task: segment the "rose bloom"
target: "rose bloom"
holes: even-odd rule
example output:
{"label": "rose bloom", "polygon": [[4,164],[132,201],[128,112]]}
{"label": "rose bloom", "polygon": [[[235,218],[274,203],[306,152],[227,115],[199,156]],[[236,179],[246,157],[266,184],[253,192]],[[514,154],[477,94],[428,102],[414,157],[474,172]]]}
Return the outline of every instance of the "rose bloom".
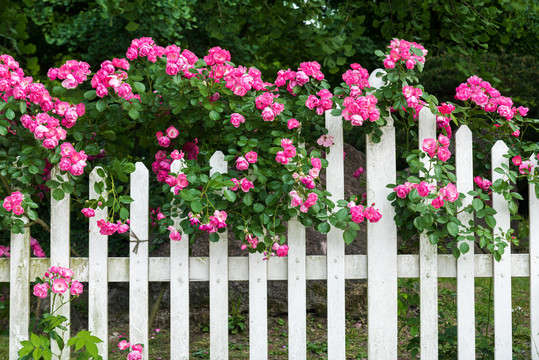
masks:
{"label": "rose bloom", "polygon": [[234,113],[230,115],[232,116],[231,117],[230,121],[232,125],[236,128],[237,128],[241,125],[240,124],[245,122],[245,118],[240,114],[238,113]]}
{"label": "rose bloom", "polygon": [[247,192],[252,188],[254,188],[254,184],[249,180],[247,178],[243,178],[241,181],[241,188],[243,192]]}
{"label": "rose bloom", "polygon": [[299,121],[294,118],[292,118],[287,122],[288,129],[293,129],[299,127],[300,125]]}
{"label": "rose bloom", "polygon": [[68,285],[65,279],[61,278],[54,280],[52,286],[52,291],[55,293],[62,294],[68,289]]}
{"label": "rose bloom", "polygon": [[283,257],[287,256],[287,254],[289,249],[288,245],[284,244],[284,245],[279,246],[276,252],[279,257]]}
{"label": "rose bloom", "polygon": [[45,283],[41,283],[43,284],[36,284],[33,289],[33,294],[38,297],[43,299],[44,298],[46,297],[48,293],[49,285]]}
{"label": "rose bloom", "polygon": [[258,156],[256,152],[252,151],[246,153],[245,157],[248,162],[252,164],[257,162],[257,156]]}
{"label": "rose bloom", "polygon": [[124,350],[130,347],[130,343],[125,340],[123,340],[119,342],[118,346],[120,350]]}
{"label": "rose bloom", "polygon": [[249,162],[243,157],[239,157],[236,161],[236,168],[241,171],[242,170],[247,170],[249,166]]}
{"label": "rose bloom", "polygon": [[79,282],[75,280],[73,280],[71,284],[71,289],[70,291],[72,296],[77,296],[83,293],[83,285]]}

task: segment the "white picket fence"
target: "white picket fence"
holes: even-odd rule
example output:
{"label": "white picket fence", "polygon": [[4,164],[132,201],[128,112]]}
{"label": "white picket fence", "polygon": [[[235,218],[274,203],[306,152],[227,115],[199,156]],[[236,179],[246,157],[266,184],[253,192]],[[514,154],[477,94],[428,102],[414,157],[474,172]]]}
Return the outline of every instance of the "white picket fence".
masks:
{"label": "white picket fence", "polygon": [[[380,142],[375,144],[367,138],[367,199],[380,209],[383,218],[377,223],[368,223],[367,255],[345,255],[341,230],[333,229],[327,235],[327,256],[307,256],[305,248],[305,229],[296,219],[288,223],[289,257],[263,261],[261,254],[251,254],[247,257],[227,257],[227,232],[220,234],[220,242],[210,243],[210,258],[189,257],[187,235],[179,242],[170,242],[170,257],[148,257],[148,242],[140,242],[136,254],[132,251],[136,243],[132,242],[129,258],[107,258],[107,236],[100,235],[96,223],[107,211],[101,209],[89,223],[89,258],[69,258],[69,195],[62,201],[51,200],[51,259],[30,258],[29,231],[21,235],[11,234],[11,259],[0,259],[0,282],[10,282],[10,331],[9,359],[16,359],[20,341],[28,338],[30,281],[43,274],[51,264],[74,268],[76,279],[89,283],[89,329],[105,341],[99,345],[100,353],[107,359],[108,337],[108,282],[129,282],[129,341],[142,344],[148,349],[148,282],[170,282],[170,338],[171,356],[175,359],[189,359],[189,281],[210,281],[210,359],[228,359],[228,281],[249,281],[249,345],[251,359],[268,359],[267,281],[288,279],[288,358],[295,360],[307,359],[306,280],[327,280],[328,330],[328,359],[346,359],[345,298],[345,279],[368,279],[368,358],[385,360],[400,358],[397,349],[397,278],[420,278],[420,354],[423,359],[438,359],[438,278],[457,278],[458,359],[475,359],[474,278],[491,276],[494,280],[494,305],[495,359],[512,359],[511,290],[511,277],[530,277],[531,359],[539,360],[539,202],[534,196],[534,185],[529,185],[530,239],[529,254],[512,254],[508,248],[499,263],[490,255],[464,254],[457,260],[451,255],[439,254],[424,235],[420,238],[420,255],[397,255],[397,230],[393,220],[394,210],[386,198],[390,190],[385,185],[396,180],[395,130],[390,118]],[[148,169],[141,163],[137,163],[135,172],[131,176],[131,228],[139,240],[148,240]],[[326,125],[335,141],[328,156],[327,187],[335,199],[343,198],[344,192],[342,119],[326,113]],[[472,157],[472,134],[464,125],[455,133],[458,189],[465,193],[473,188]],[[435,136],[435,118],[426,107],[419,116],[420,139]],[[494,195],[493,206],[498,211],[497,225],[508,230],[510,218],[507,205],[503,198]],[[500,141],[492,149],[492,169],[505,162],[506,145]],[[227,167],[222,153],[216,153],[209,162],[214,172],[225,172]],[[94,169],[90,177],[91,198],[96,198],[93,183],[100,180]],[[461,221],[467,221],[470,214],[461,214]],[[492,181],[501,175],[493,172]],[[148,360],[148,351],[144,351],[144,359]],[[379,80],[371,77],[371,84]],[[63,314],[69,317],[69,309]]]}

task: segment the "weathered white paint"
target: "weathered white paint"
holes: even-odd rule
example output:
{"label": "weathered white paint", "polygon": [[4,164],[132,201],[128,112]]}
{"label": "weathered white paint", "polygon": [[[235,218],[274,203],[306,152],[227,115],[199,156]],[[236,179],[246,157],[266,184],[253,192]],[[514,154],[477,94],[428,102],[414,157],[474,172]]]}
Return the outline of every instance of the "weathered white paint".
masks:
{"label": "weathered white paint", "polygon": [[131,175],[130,181],[131,185],[130,196],[134,200],[130,205],[130,246],[129,269],[129,341],[133,344],[143,344],[144,348],[143,355],[143,360],[148,360],[149,347],[148,334],[149,310],[148,312],[149,301],[148,286],[149,276],[148,246],[149,190],[149,175],[148,170],[143,163],[137,161],[135,170]]}
{"label": "weathered white paint", "polygon": [[[217,360],[228,359],[228,254],[228,231],[224,231],[223,233],[219,233],[219,241],[209,243],[210,282],[210,359]],[[210,175],[227,172],[227,162],[224,161],[224,154],[218,150],[211,158],[210,163],[211,168]]]}
{"label": "weathered white paint", "polygon": [[[175,358],[182,360],[189,359],[189,235],[183,233],[180,241],[170,240],[170,266],[163,266],[159,269],[168,269],[170,276],[170,340],[171,354],[175,354]],[[175,160],[171,165],[171,171],[177,174],[181,173],[181,167],[184,160]],[[174,227],[181,231],[180,223],[181,219],[177,217],[173,217]],[[150,269],[150,280],[152,274]]]}
{"label": "weathered white paint", "polygon": [[[387,125],[382,128],[383,135],[379,143],[374,143],[369,135],[367,139],[366,150],[368,160],[366,165],[367,185],[367,200],[369,204],[375,203],[382,216],[381,220],[376,223],[367,223],[367,255],[376,261],[369,261],[367,265],[368,283],[368,359],[397,359],[397,235],[396,226],[393,220],[395,213],[393,208],[387,197],[391,190],[387,188],[386,184],[396,182],[395,130],[391,116],[386,118]],[[376,73],[384,70],[376,69],[368,79],[371,84],[381,84],[380,79],[374,77]]]}
{"label": "weathered white paint", "polygon": [[[345,341],[346,337],[345,326],[345,269],[343,231],[333,227],[327,235],[327,269],[328,273],[327,282],[327,307],[332,310],[327,312],[328,322],[328,358],[335,359],[345,359],[346,355],[346,345]],[[341,117],[332,116],[330,111],[326,111],[325,117],[328,134],[334,137],[333,144],[330,148],[330,152],[325,156],[329,163],[326,173],[326,189],[333,195],[329,198],[334,202],[344,198],[344,166],[343,157],[344,145],[342,121]]]}
{"label": "weathered white paint", "polygon": [[[470,251],[465,254],[461,254],[457,261],[457,310],[458,344],[458,354],[459,360],[475,359],[475,311],[474,307],[475,303],[474,298],[474,241],[464,240],[469,244]],[[473,165],[472,142],[472,134],[469,128],[464,125],[459,129],[455,135],[456,143],[456,164],[457,188],[460,193],[464,193],[466,196],[463,200],[463,208],[472,204],[472,197],[466,193],[473,190]],[[473,219],[473,215],[467,212],[463,212],[457,215],[460,221],[467,226],[469,221]]]}
{"label": "weathered white paint", "polygon": [[[17,234],[11,233],[10,252],[10,262],[8,264],[10,268],[8,274],[10,283],[15,285],[10,286],[9,298],[17,300],[10,303],[9,322],[9,359],[18,359],[18,352],[21,348],[20,342],[29,339],[29,328],[30,288],[30,228],[25,228],[23,234]],[[24,224],[28,223],[27,217],[23,216]]]}
{"label": "weathered white paint", "polygon": [[298,222],[297,218],[293,218],[288,223],[288,242],[289,246],[288,259],[288,342],[288,359],[306,360],[306,260],[305,227]]}
{"label": "weathered white paint", "polygon": [[[512,329],[511,322],[512,312],[511,289],[511,276],[508,275],[511,271],[511,247],[509,243],[499,262],[494,261],[493,271],[494,317],[495,360],[512,359]],[[507,203],[502,195],[493,193],[492,198],[493,208],[498,212],[495,216],[496,222],[495,234],[499,233],[499,227],[505,232],[510,228],[510,215]],[[493,171],[502,164],[510,165],[508,159],[502,156],[507,154],[508,148],[502,141],[497,141],[493,147],[491,155],[492,177],[493,184],[498,179],[504,176]]]}
{"label": "weathered white paint", "polygon": [[[100,355],[106,360],[108,359],[108,280],[107,276],[108,254],[108,236],[100,234],[100,230],[97,225],[97,220],[107,218],[108,207],[101,209],[97,208],[95,211],[95,216],[89,219],[89,238],[88,279],[88,312],[89,330],[96,336],[100,338],[103,342],[97,344]],[[106,196],[106,188],[103,194],[97,194],[93,185],[101,181],[104,183],[105,179],[100,177],[97,173],[99,167],[95,167],[90,174],[89,193],[91,199],[99,199],[100,196]]]}
{"label": "weathered white paint", "polygon": [[[69,268],[70,266],[70,200],[70,194],[66,194],[62,200],[58,201],[52,198],[51,200],[50,237],[50,245],[51,249],[56,249],[51,254],[50,266],[59,266]],[[58,165],[51,170],[51,178],[55,180],[57,176],[61,176],[64,182],[69,180],[66,174],[62,175]],[[70,303],[61,307],[55,314],[64,316],[70,320]],[[66,324],[66,331],[61,335],[65,344],[70,337],[70,326]],[[69,347],[62,351],[61,360],[68,360],[70,355]],[[59,354],[60,352],[55,342],[52,342],[51,349],[54,353]],[[51,310],[58,307],[61,302],[58,301],[54,303],[51,302]],[[69,295],[64,295],[66,302]],[[43,276],[44,274],[38,275]]]}
{"label": "weathered white paint", "polygon": [[[533,360],[539,360],[539,201],[535,195],[535,185],[529,183],[529,242],[530,292],[530,319],[531,341],[531,356]],[[536,156],[532,155],[531,160],[536,168],[538,165]],[[514,259],[512,259],[512,266],[514,263]]]}
{"label": "weathered white paint", "polygon": [[249,266],[249,347],[250,359],[255,360],[264,360],[268,359],[268,334],[267,311],[267,271],[268,261],[263,260],[264,255],[259,253],[251,253],[248,258]]}
{"label": "weathered white paint", "polygon": [[[420,353],[421,357],[434,360],[438,358],[438,298],[437,259],[437,249],[436,245],[431,244],[426,233],[424,231],[420,236],[420,310]],[[423,107],[419,114],[419,149],[422,149],[423,141],[428,138],[432,138],[436,139],[436,116],[432,113],[428,107]],[[428,156],[421,160],[429,171],[429,157]],[[430,175],[434,171],[430,169]]]}

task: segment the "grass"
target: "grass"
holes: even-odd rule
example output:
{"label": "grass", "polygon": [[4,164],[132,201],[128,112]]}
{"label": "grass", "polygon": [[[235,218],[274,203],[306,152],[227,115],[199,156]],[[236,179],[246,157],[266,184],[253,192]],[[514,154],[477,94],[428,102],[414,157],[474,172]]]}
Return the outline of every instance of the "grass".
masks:
{"label": "grass", "polygon": [[[398,347],[399,359],[414,359],[419,357],[415,350],[419,348],[419,312],[418,281],[414,279],[399,279],[399,342]],[[529,291],[529,278],[512,278],[512,302],[513,358],[518,359],[529,359],[532,346],[530,342]],[[456,279],[439,279],[439,359],[455,359],[457,355],[456,312]],[[492,279],[478,277],[475,281],[476,345],[477,359],[493,359],[493,299],[491,295]],[[327,322],[325,314],[307,313],[307,359],[327,359]],[[367,318],[352,319],[349,315],[346,320],[346,359],[367,359]],[[288,359],[288,320],[286,314],[278,317],[268,317],[268,357],[272,359]],[[229,335],[229,359],[249,359],[249,343],[248,314],[235,314],[234,320],[231,320],[231,326],[237,333]],[[201,317],[197,316],[191,319],[190,340],[190,358],[197,359],[209,358],[210,336],[206,317],[200,322]],[[155,326],[159,331],[152,329],[150,335],[149,360],[170,360],[170,335],[167,322]],[[125,336],[128,331],[128,323],[111,329],[111,335],[115,334],[117,341],[111,336],[109,351],[111,360],[124,360],[127,352],[120,352],[117,345],[121,335]],[[0,339],[0,359],[7,359],[9,338],[4,334]],[[6,319],[0,319],[0,324],[6,323]]]}

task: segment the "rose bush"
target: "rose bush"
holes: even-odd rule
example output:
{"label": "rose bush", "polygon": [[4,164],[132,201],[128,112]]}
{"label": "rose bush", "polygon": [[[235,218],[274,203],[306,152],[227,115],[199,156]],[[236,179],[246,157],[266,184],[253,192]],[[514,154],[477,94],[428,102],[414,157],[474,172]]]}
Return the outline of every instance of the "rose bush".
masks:
{"label": "rose bush", "polygon": [[[19,233],[24,225],[20,216],[28,215],[31,225],[43,223],[35,210],[42,199],[50,196],[61,200],[69,192],[84,216],[92,217],[96,208],[109,207],[108,217],[97,221],[103,235],[129,232],[128,174],[135,170],[134,162],[143,161],[152,171],[151,207],[154,229],[174,240],[181,240],[181,235],[209,233],[210,241],[218,241],[217,233],[229,228],[244,244],[242,248],[286,257],[286,222],[296,216],[302,224],[326,234],[332,225],[344,230],[344,240],[350,243],[355,237],[362,221],[379,221],[380,213],[360,195],[333,203],[318,176],[328,164],[324,153],[330,151],[333,140],[324,126],[324,113],[328,111],[343,117],[345,129],[355,128],[361,135],[368,134],[377,143],[390,115],[411,136],[409,143],[417,139],[413,129],[419,110],[426,105],[438,115],[440,127],[447,137],[451,136],[451,122],[466,123],[480,132],[486,120],[485,111],[496,111],[507,120],[496,120],[496,135],[512,132],[512,152],[524,155],[537,149],[515,137],[520,125],[533,126],[523,119],[526,109],[516,109],[484,82],[474,79],[457,91],[460,99],[474,102],[476,109],[440,103],[420,86],[416,70],[422,70],[427,52],[421,45],[396,39],[391,42],[388,53],[376,52],[388,70],[382,78],[387,84],[379,89],[370,88],[368,71],[355,63],[342,76],[342,85],[331,91],[318,62],[304,62],[295,70],[280,70],[273,82],[263,81],[259,70],[234,64],[228,51],[215,46],[201,59],[193,53],[176,45],[161,47],[150,38],[133,39],[125,58],[105,60],[94,73],[88,64],[72,60],[48,72],[49,88],[27,76],[11,56],[0,56],[0,94],[4,101],[1,105],[0,140],[5,148],[0,150],[0,178],[5,199],[0,214],[3,228]],[[103,197],[89,201],[85,177],[96,165],[105,181],[96,184],[95,189]],[[209,158],[220,150],[228,164],[227,172],[210,175]],[[446,145],[437,148],[437,160],[446,161],[451,157]],[[456,202],[456,189],[442,183],[446,195]],[[174,160],[182,161],[180,173],[170,171]],[[67,177],[51,176],[51,169],[56,166]],[[444,206],[444,196],[429,211],[437,211]],[[181,228],[174,228],[173,217],[182,218]]]}

